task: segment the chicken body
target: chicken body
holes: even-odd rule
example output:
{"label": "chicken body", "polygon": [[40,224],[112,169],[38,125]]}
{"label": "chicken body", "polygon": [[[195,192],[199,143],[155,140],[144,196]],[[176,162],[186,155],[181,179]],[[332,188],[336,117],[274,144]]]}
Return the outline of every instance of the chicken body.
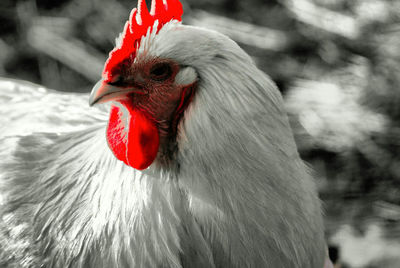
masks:
{"label": "chicken body", "polygon": [[[324,266],[325,250],[320,203],[311,176],[298,154],[279,92],[269,78],[256,67],[248,55],[227,37],[212,31],[182,25],[173,21],[164,26],[157,34],[149,33],[141,42],[136,61],[152,58],[172,59],[181,66],[190,67],[194,72],[198,85],[195,95],[178,124],[173,154],[166,156],[160,154],[148,169],[138,171],[116,159],[110,150],[105,139],[107,113],[101,108],[91,108],[83,104],[89,96],[64,94],[6,81],[1,82],[1,107],[0,172],[2,204],[0,228],[0,267],[225,267],[320,268]],[[186,80],[177,74],[176,83]]]}

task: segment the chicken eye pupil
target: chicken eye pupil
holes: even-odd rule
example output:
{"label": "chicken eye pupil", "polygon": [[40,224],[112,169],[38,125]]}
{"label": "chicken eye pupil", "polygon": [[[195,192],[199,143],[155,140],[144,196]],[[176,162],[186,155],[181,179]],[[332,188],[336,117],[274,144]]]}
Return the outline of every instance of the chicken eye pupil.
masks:
{"label": "chicken eye pupil", "polygon": [[167,69],[165,65],[163,65],[163,66],[155,68],[152,72],[152,74],[157,76],[162,75],[166,72],[166,68]]}
{"label": "chicken eye pupil", "polygon": [[150,73],[152,79],[154,80],[161,81],[165,80],[171,76],[172,72],[172,70],[169,64],[165,63],[159,63],[161,64],[157,64],[152,67]]}

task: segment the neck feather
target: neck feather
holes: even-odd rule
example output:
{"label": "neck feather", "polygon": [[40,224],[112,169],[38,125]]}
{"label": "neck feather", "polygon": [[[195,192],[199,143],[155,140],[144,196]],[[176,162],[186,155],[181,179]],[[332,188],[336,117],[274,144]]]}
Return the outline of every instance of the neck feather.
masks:
{"label": "neck feather", "polygon": [[[59,135],[51,134],[37,134],[21,138],[19,142],[21,146],[11,163],[6,164],[8,172],[4,177],[8,180],[2,183],[2,191],[9,202],[2,212],[5,228],[18,234],[10,238],[0,231],[0,237],[14,246],[5,249],[11,256],[15,256],[15,250],[25,253],[16,261],[20,264],[27,261],[34,266],[44,263],[52,267],[139,267],[166,265],[170,267],[180,267],[180,252],[184,249],[189,251],[190,245],[180,241],[192,241],[197,231],[182,229],[184,224],[191,227],[191,221],[184,223],[188,218],[183,195],[171,175],[165,172],[148,174],[137,171],[117,160],[107,146],[104,127],[95,127],[88,130]],[[32,249],[29,245],[36,245]]]}
{"label": "neck feather", "polygon": [[[191,212],[205,228],[210,243],[222,246],[219,256],[232,256],[234,264],[245,267],[251,259],[254,267],[268,263],[270,267],[317,267],[323,267],[324,246],[321,214],[319,202],[313,182],[298,154],[285,112],[281,96],[271,81],[246,59],[239,59],[235,62],[231,57],[229,61],[221,61],[204,69],[200,76],[202,80],[193,103],[185,115],[186,120],[182,123],[178,160],[181,166],[180,172],[180,184],[188,193]],[[322,257],[309,260],[310,255]],[[238,63],[233,67],[232,62]]]}

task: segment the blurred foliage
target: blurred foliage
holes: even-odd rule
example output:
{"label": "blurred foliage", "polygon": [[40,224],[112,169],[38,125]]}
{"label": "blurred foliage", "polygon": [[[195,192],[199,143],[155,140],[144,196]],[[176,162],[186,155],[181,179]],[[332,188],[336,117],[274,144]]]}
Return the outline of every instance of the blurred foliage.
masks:
{"label": "blurred foliage", "polygon": [[[232,37],[251,55],[258,66],[272,77],[284,95],[297,142],[303,158],[313,166],[326,212],[328,236],[335,233],[342,224],[352,224],[362,233],[370,220],[377,220],[383,224],[387,237],[400,240],[400,1],[396,0],[223,0],[182,0],[185,12],[184,21],[221,30]],[[96,79],[100,78],[101,66],[114,44],[114,39],[122,29],[132,7],[137,6],[134,0],[116,0],[2,0],[0,4],[0,75],[29,80],[51,88],[68,91],[88,91]],[[263,46],[263,41],[271,43]],[[239,25],[235,21],[245,22]]]}

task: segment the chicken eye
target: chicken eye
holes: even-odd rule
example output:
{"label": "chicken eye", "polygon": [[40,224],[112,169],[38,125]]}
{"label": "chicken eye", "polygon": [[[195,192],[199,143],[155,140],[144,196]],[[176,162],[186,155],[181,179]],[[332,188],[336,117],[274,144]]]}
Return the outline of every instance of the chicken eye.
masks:
{"label": "chicken eye", "polygon": [[172,74],[172,70],[171,66],[167,63],[158,63],[153,66],[150,71],[150,75],[151,79],[158,81],[163,81],[169,78]]}

